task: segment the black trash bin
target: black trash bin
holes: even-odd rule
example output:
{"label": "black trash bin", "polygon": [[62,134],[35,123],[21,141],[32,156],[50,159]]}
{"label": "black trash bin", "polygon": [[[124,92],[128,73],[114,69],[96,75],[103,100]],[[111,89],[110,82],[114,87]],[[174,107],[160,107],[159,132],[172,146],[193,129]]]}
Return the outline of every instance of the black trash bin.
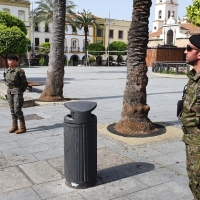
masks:
{"label": "black trash bin", "polygon": [[97,104],[96,102],[78,101],[74,102],[68,102],[64,104],[70,111],[70,114],[64,117],[64,172],[66,180],[66,185],[70,187],[77,188],[86,188],[95,185],[97,176],[97,117],[93,114],[90,113],[96,108]]}

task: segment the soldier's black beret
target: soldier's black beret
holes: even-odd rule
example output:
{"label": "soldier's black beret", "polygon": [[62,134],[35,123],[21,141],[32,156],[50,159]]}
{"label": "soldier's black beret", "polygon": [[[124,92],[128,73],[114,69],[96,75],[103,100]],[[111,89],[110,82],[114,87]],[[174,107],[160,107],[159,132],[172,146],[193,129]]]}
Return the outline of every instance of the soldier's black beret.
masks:
{"label": "soldier's black beret", "polygon": [[19,59],[17,56],[13,55],[9,55],[8,54],[7,59],[15,60],[18,61]]}
{"label": "soldier's black beret", "polygon": [[199,49],[200,49],[200,34],[196,34],[198,35],[192,35],[189,39],[190,43]]}

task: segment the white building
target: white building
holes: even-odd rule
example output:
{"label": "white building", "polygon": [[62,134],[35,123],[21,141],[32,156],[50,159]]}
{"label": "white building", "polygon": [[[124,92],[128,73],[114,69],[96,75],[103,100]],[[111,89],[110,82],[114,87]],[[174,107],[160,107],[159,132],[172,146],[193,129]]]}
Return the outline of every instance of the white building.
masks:
{"label": "white building", "polygon": [[161,45],[170,46],[184,47],[186,46],[188,42],[188,38],[192,35],[200,33],[200,27],[198,27],[188,22],[186,17],[185,16],[182,20],[178,18],[177,19],[178,13],[177,14],[178,9],[178,5],[177,0],[156,0],[155,9],[155,18],[153,22],[153,29],[152,33],[149,34],[149,42],[148,46],[151,47],[156,47]]}

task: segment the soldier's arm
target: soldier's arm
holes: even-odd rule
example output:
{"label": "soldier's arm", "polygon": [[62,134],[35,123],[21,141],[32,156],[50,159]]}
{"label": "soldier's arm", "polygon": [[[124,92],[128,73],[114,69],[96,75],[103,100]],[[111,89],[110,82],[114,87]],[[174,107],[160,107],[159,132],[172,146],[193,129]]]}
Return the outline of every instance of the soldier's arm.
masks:
{"label": "soldier's arm", "polygon": [[20,69],[19,74],[20,74],[20,78],[22,86],[23,93],[25,91],[28,85],[27,79],[26,78],[25,71],[22,69]]}

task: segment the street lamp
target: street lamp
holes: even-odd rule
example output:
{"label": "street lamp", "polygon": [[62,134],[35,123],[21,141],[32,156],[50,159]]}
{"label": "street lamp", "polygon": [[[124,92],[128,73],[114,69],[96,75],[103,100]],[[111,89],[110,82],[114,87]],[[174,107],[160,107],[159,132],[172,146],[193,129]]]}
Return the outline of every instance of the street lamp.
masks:
{"label": "street lamp", "polygon": [[114,24],[114,20],[112,19],[110,19],[110,12],[109,13],[109,18],[107,19],[106,20],[105,25],[107,26],[108,24],[108,45],[107,50],[108,48],[107,54],[108,52],[108,68],[109,66],[109,60],[110,62],[109,55],[109,51],[110,37],[110,24]]}

